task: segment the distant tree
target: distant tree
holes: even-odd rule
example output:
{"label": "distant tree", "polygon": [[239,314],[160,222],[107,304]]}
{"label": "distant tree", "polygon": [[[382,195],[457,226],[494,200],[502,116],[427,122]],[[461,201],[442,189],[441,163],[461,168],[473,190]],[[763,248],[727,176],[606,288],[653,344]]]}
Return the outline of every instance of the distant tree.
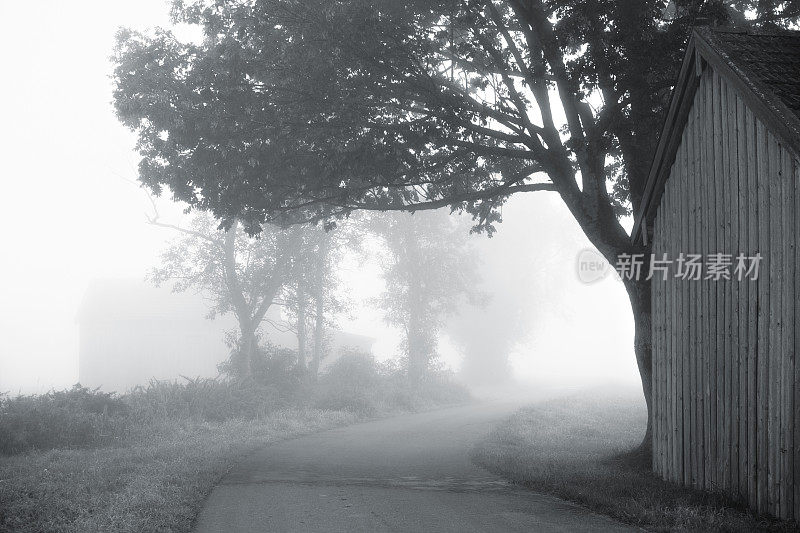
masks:
{"label": "distant tree", "polygon": [[[513,268],[501,269],[483,275],[483,280],[489,283],[487,298],[478,305],[464,306],[448,320],[443,331],[459,349],[463,357],[460,368],[461,378],[470,385],[485,386],[503,386],[513,378],[509,358],[515,347],[529,339],[536,330],[533,324],[538,312],[547,312],[536,305],[537,301],[531,301],[532,293],[519,278],[513,276]],[[535,294],[542,301],[548,301],[542,291]]]}
{"label": "distant tree", "polygon": [[231,365],[236,375],[250,377],[253,360],[257,353],[257,332],[271,306],[278,301],[302,248],[304,227],[298,225],[286,230],[267,224],[258,237],[249,237],[235,220],[227,231],[218,229],[218,222],[207,214],[198,213],[187,228],[164,223],[153,217],[151,223],[176,230],[180,234],[162,255],[161,265],[153,269],[149,278],[156,284],[171,282],[173,290],[180,292],[192,289],[202,293],[212,301],[211,314],[233,312],[238,322],[238,337]]}
{"label": "distant tree", "polygon": [[[301,218],[322,218],[356,209],[419,210],[450,206],[471,211],[482,228],[491,229],[505,200],[513,193],[541,191],[558,194],[594,246],[613,264],[620,253],[647,253],[649,248],[632,243],[619,218],[639,211],[658,134],[690,29],[695,23],[784,26],[798,20],[798,3],[773,0],[396,0],[307,1],[177,0],[173,2],[174,20],[202,26],[206,37],[202,44],[185,44],[163,29],[148,37],[128,31],[120,33],[115,76],[115,103],[120,119],[139,135],[140,180],[156,191],[168,185],[176,196],[228,220],[239,218],[252,227],[290,212]],[[625,280],[635,322],[634,347],[648,409],[651,402],[651,285],[645,280]],[[650,446],[650,418],[642,449]]]}
{"label": "distant tree", "polygon": [[302,234],[302,242],[283,294],[284,304],[289,313],[290,321],[298,339],[298,363],[300,367],[307,370],[312,378],[317,378],[321,360],[325,357],[329,329],[335,325],[332,317],[348,309],[350,302],[338,295],[337,291],[340,281],[338,274],[343,255],[347,252],[358,251],[360,239],[358,226],[351,221],[328,227],[316,226],[306,227]]}
{"label": "distant tree", "polygon": [[385,252],[381,260],[385,289],[376,301],[387,322],[401,329],[409,379],[413,382],[420,381],[437,357],[438,336],[446,318],[455,312],[470,299],[477,297],[478,267],[476,258],[467,240],[469,229],[442,210],[411,215],[398,213],[373,217],[373,227],[385,244]]}
{"label": "distant tree", "polygon": [[[527,347],[526,353],[539,336],[547,337],[553,333],[542,328],[546,317],[563,317],[563,308],[569,305],[569,293],[564,280],[571,280],[573,275],[571,267],[565,272],[564,265],[573,265],[575,250],[587,246],[574,229],[574,224],[565,210],[553,209],[535,209],[524,217],[525,224],[504,225],[501,232],[492,239],[478,241],[475,246],[481,260],[481,286],[486,295],[479,306],[472,305],[464,307],[448,321],[444,331],[463,356],[459,371],[461,379],[472,386],[506,386],[513,377],[510,356],[523,346]],[[517,206],[538,207],[551,204],[548,198],[540,198],[530,203],[515,202]]]}

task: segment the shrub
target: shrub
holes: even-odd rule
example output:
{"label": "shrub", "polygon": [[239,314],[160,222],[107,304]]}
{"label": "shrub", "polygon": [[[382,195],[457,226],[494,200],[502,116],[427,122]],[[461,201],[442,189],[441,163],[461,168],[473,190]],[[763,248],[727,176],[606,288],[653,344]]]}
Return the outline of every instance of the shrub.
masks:
{"label": "shrub", "polygon": [[374,416],[378,410],[379,384],[382,378],[373,356],[353,352],[345,354],[333,363],[326,372],[319,376],[314,402],[315,406],[320,409],[345,410],[367,416]]}
{"label": "shrub", "polygon": [[250,382],[210,379],[186,379],[186,383],[151,381],[147,387],[138,387],[127,394],[125,398],[138,422],[143,423],[159,421],[194,419],[204,421],[222,421],[235,418],[244,419],[253,419],[267,415],[281,406],[278,391],[273,387]]}
{"label": "shrub", "polygon": [[321,378],[329,386],[341,389],[365,389],[375,387],[383,376],[383,370],[376,362],[374,356],[357,352],[348,352],[332,363]]}
{"label": "shrub", "polygon": [[22,395],[11,398],[0,398],[0,453],[6,454],[17,453],[33,449],[47,449],[67,447],[81,447],[107,443],[123,436],[127,428],[128,406],[116,395],[85,388],[79,385],[63,391],[52,391],[43,395]]}
{"label": "shrub", "polygon": [[419,396],[429,405],[439,405],[461,403],[469,401],[471,396],[467,388],[456,381],[450,371],[431,371],[419,385]]}
{"label": "shrub", "polygon": [[406,373],[402,368],[390,362],[382,365],[376,362],[373,356],[352,352],[344,355],[332,364],[326,372],[320,376],[314,404],[317,408],[345,410],[367,416],[383,413],[420,411],[438,406],[466,402],[470,397],[468,391],[461,385],[455,382],[449,373],[433,370],[419,383],[413,384],[408,381]]}
{"label": "shrub", "polygon": [[88,389],[79,385],[67,390],[35,396],[0,397],[0,454],[11,454],[29,450],[103,445],[124,437],[135,437],[143,429],[145,435],[163,423],[172,424],[183,421],[221,422],[233,419],[250,420],[265,417],[281,408],[312,406],[325,410],[347,411],[363,416],[415,411],[466,401],[470,396],[445,373],[432,371],[421,383],[409,384],[405,373],[398,365],[377,363],[371,355],[348,353],[334,362],[315,384],[296,366],[296,354],[292,351],[267,347],[253,366],[253,377],[246,380],[212,379],[188,379],[184,382],[152,381],[145,387],[138,387],[121,396]]}
{"label": "shrub", "polygon": [[123,396],[88,389],[79,385],[65,391],[53,391],[43,395],[30,395],[7,398],[0,397],[0,454],[13,454],[35,449],[41,450],[59,448],[96,446],[110,443],[130,434],[131,429],[145,427],[154,423],[187,420],[219,422],[232,419],[254,419],[263,417],[286,405],[275,387],[252,382],[245,383],[211,379],[187,379],[185,383],[152,381],[147,387],[138,387]]}
{"label": "shrub", "polygon": [[290,349],[277,347],[271,344],[259,348],[256,357],[252,363],[253,380],[259,384],[272,387],[278,392],[283,399],[295,403],[308,395],[307,386],[307,373],[298,367],[298,355],[296,351]]}
{"label": "shrub", "polygon": [[216,366],[220,373],[235,381],[244,382],[254,382],[260,385],[271,387],[277,391],[281,398],[291,403],[297,403],[308,396],[308,374],[298,367],[298,355],[296,351],[286,348],[278,347],[270,343],[257,343],[256,351],[251,360],[251,375],[246,378],[240,375],[234,362],[241,357],[239,340],[233,336],[227,341],[231,347],[230,358]]}

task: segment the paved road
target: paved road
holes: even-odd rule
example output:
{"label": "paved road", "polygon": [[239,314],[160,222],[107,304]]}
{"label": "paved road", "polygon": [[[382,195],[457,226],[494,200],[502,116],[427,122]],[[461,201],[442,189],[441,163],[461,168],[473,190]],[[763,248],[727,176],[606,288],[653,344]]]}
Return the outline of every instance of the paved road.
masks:
{"label": "paved road", "polygon": [[201,532],[376,532],[482,532],[505,531],[547,532],[564,531],[627,531],[624,526],[561,500],[512,486],[473,464],[468,456],[474,444],[490,430],[492,424],[512,412],[519,404],[496,402],[386,419],[327,431],[271,445],[245,459],[214,489],[198,519],[196,531]]}

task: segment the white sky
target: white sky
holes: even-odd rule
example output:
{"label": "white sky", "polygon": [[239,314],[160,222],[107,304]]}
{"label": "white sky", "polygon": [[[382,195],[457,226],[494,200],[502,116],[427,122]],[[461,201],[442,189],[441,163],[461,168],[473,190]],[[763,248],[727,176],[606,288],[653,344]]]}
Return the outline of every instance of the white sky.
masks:
{"label": "white sky", "polygon": [[[3,2],[1,14],[6,23],[0,35],[0,118],[0,223],[3,229],[0,262],[0,391],[37,390],[71,385],[77,378],[77,330],[74,317],[89,279],[113,277],[142,277],[156,262],[170,231],[146,225],[143,213],[149,208],[145,195],[124,179],[135,179],[136,158],[133,135],[118,124],[111,107],[110,56],[117,26],[140,28],[167,24],[167,3],[161,0],[77,1],[36,0],[27,2]],[[519,376],[587,381],[598,379],[637,380],[632,350],[633,326],[622,285],[610,279],[591,286],[581,285],[574,276],[574,255],[588,244],[557,202],[527,196],[510,202],[497,238],[479,244],[489,255],[530,241],[530,249],[553,255],[547,247],[575,248],[543,275],[560,279],[565,293],[531,329],[532,337],[515,351],[514,364]],[[381,320],[364,313],[346,327],[356,332],[375,335]],[[552,210],[561,234],[537,232],[536,220]],[[382,329],[378,355],[392,354],[397,337]],[[165,218],[179,218],[180,209],[164,200],[160,209]],[[457,364],[458,355],[447,349],[449,361]],[[360,292],[369,293],[375,285],[367,282]]]}

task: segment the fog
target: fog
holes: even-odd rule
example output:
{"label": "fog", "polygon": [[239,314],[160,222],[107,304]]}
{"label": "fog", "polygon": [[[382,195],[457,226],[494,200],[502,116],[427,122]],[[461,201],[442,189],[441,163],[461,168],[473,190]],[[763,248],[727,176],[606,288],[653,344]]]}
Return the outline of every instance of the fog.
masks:
{"label": "fog", "polygon": [[[72,385],[78,380],[78,310],[90,281],[100,279],[142,279],[159,262],[159,255],[175,232],[147,224],[146,214],[153,210],[148,197],[135,185],[137,156],[134,151],[134,136],[120,125],[112,112],[109,57],[118,25],[143,27],[167,23],[167,7],[159,0],[133,2],[17,3],[4,5],[4,19],[10,22],[0,37],[4,82],[0,87],[4,127],[0,133],[2,200],[0,216],[4,229],[3,258],[0,269],[0,391],[35,392]],[[591,284],[581,283],[576,274],[577,256],[590,245],[554,193],[531,193],[513,198],[505,205],[496,236],[474,235],[469,238],[479,260],[480,290],[488,296],[483,307],[466,306],[448,319],[438,343],[443,363],[477,386],[488,385],[509,377],[524,384],[557,383],[574,386],[606,382],[636,384],[638,377],[633,352],[633,321],[623,286],[611,276]],[[337,319],[341,330],[374,338],[373,351],[379,359],[390,359],[399,352],[400,336],[367,301],[375,296],[382,284],[377,264],[368,263],[342,272],[342,284],[357,306]],[[162,197],[156,202],[162,218],[178,224],[186,220],[181,207]]]}

